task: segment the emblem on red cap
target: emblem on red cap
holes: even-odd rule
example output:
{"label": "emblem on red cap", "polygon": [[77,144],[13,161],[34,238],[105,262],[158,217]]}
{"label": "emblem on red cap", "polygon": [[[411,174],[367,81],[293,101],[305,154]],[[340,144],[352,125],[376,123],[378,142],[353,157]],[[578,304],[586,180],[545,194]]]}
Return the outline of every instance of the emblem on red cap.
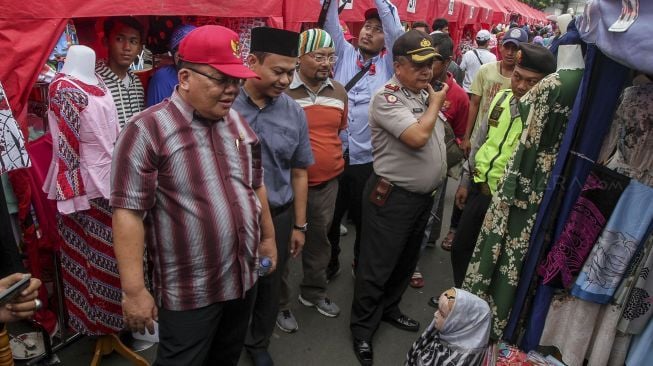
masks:
{"label": "emblem on red cap", "polygon": [[239,42],[235,40],[231,40],[231,46],[233,53],[234,56],[239,57],[240,57]]}

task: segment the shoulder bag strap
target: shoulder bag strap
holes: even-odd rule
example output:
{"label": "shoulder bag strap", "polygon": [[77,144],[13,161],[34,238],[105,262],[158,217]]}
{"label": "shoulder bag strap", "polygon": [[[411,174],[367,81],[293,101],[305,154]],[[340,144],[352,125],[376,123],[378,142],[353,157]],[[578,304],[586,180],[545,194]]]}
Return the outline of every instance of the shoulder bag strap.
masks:
{"label": "shoulder bag strap", "polygon": [[372,63],[371,62],[365,66],[348,82],[345,86],[346,91],[348,92],[367,72],[371,67]]}

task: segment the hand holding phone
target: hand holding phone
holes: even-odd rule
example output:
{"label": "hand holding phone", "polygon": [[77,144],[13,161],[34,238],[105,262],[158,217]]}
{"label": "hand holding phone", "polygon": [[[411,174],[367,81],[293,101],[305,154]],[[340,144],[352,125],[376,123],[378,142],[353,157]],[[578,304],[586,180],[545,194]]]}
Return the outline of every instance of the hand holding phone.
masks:
{"label": "hand holding phone", "polygon": [[30,282],[31,276],[30,274],[23,274],[21,279],[11,284],[8,288],[4,289],[0,292],[0,305],[6,304],[10,302],[20,295],[23,290],[27,288]]}

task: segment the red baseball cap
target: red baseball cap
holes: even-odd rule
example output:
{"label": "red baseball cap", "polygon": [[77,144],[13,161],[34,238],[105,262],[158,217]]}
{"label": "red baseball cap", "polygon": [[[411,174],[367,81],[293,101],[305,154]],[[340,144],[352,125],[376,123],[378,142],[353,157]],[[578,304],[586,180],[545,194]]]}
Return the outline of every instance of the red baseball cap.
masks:
{"label": "red baseball cap", "polygon": [[375,18],[380,20],[380,16],[377,8],[375,7],[367,9],[364,13],[364,16],[365,20],[368,20],[372,18]]}
{"label": "red baseball cap", "polygon": [[197,28],[189,33],[182,41],[179,46],[179,58],[184,61],[201,64],[206,64],[214,68],[225,75],[237,78],[258,78],[258,75],[245,66],[240,57],[239,37],[235,32],[225,27],[214,25],[206,25]]}

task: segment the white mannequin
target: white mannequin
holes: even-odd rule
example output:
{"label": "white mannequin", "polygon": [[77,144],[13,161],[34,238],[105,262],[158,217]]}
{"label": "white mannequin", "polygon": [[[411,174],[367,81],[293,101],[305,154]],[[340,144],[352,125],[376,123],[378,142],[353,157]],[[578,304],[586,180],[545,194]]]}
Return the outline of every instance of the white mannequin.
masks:
{"label": "white mannequin", "polygon": [[72,76],[86,84],[93,85],[97,85],[99,82],[95,74],[95,66],[96,56],[94,51],[89,47],[81,45],[74,45],[69,48],[65,62],[63,67],[61,73]]}
{"label": "white mannequin", "polygon": [[558,25],[560,32],[561,36],[562,36],[567,33],[567,29],[569,24],[573,18],[574,17],[570,14],[563,14],[559,16],[558,16],[556,21]]}

